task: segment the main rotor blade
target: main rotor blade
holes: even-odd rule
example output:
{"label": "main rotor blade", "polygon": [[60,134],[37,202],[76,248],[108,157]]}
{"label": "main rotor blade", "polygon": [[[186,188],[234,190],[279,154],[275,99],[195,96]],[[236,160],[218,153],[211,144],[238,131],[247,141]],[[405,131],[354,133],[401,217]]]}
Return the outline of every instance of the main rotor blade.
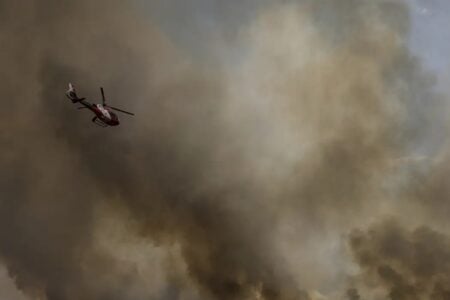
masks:
{"label": "main rotor blade", "polygon": [[117,111],[131,115],[135,116],[134,115],[136,114],[126,111],[125,111],[121,109],[116,108],[111,106],[107,106],[107,107]]}
{"label": "main rotor blade", "polygon": [[103,87],[99,88],[101,89],[102,99],[102,105],[105,106],[106,104],[106,102],[104,92]]}

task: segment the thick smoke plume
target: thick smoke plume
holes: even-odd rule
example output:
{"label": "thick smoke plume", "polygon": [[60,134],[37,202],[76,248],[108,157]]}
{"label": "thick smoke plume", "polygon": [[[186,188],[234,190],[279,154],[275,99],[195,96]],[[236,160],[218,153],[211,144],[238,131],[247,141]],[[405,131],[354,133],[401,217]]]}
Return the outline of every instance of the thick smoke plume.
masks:
{"label": "thick smoke plume", "polygon": [[[411,148],[422,141],[420,136],[427,133],[432,109],[421,109],[421,98],[436,99],[430,91],[432,83],[405,46],[409,28],[408,5],[403,1],[335,0],[285,1],[274,3],[246,1],[239,28],[223,28],[227,41],[208,36],[201,42],[230,47],[212,55],[213,67],[195,59],[174,41],[135,3],[113,1],[0,0],[1,86],[0,139],[0,259],[17,288],[31,299],[61,300],[122,299],[314,300],[325,299],[364,299],[382,294],[393,299],[448,299],[449,269],[436,263],[437,256],[448,258],[446,237],[424,227],[412,233],[400,225],[382,224],[367,232],[363,229],[373,221],[388,214],[400,223],[427,222],[438,203],[426,201],[445,173],[435,166],[411,166]],[[109,103],[136,112],[136,118],[121,116],[120,128],[95,128],[87,111],[76,111],[63,95],[69,81],[76,84],[80,95],[98,100],[98,86],[104,86]],[[412,188],[429,171],[437,175]],[[229,1],[230,12],[238,8],[242,1]],[[182,13],[185,7],[180,4],[173,7]],[[349,231],[351,251],[346,252]],[[444,219],[433,224],[442,227]]]}
{"label": "thick smoke plume", "polygon": [[372,286],[384,287],[388,293],[384,296],[390,299],[449,299],[450,295],[450,240],[448,236],[437,232],[427,227],[420,227],[412,231],[407,230],[391,219],[370,229],[366,232],[356,230],[351,237],[351,246],[359,263],[367,275],[366,280],[371,281]]}

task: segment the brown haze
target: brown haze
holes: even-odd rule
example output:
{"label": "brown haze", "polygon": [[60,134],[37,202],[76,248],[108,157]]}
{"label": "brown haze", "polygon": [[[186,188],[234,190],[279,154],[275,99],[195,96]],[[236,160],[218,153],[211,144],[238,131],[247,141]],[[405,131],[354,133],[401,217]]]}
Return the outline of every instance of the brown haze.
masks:
{"label": "brown haze", "polygon": [[[408,52],[409,16],[406,2],[385,0],[329,0],[281,1],[259,6],[223,46],[238,49],[232,57],[218,55],[213,67],[188,58],[138,7],[123,1],[0,0],[0,102],[0,258],[17,288],[30,299],[63,300],[130,299],[252,299],[275,300],[308,299],[450,299],[450,241],[447,221],[450,191],[446,183],[449,174],[447,152],[443,149],[438,159],[416,158],[412,150],[432,128],[430,118],[436,115],[433,107],[423,107],[423,98],[437,104],[439,97],[431,92],[432,79],[422,71],[418,61]],[[104,85],[109,102],[137,113],[135,118],[121,116],[122,124],[119,128],[96,128],[90,121],[90,113],[76,110],[63,94],[69,81],[76,84],[80,95],[98,99],[98,85]],[[8,297],[24,299],[13,289]]]}

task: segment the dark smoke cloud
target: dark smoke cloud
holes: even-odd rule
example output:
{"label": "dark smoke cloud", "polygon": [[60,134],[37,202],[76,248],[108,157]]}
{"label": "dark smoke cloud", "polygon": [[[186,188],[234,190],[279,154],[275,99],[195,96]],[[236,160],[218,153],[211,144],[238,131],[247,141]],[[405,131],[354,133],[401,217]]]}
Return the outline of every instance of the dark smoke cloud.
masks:
{"label": "dark smoke cloud", "polygon": [[375,281],[377,286],[385,287],[388,299],[450,299],[450,267],[449,263],[450,253],[450,240],[448,236],[423,226],[411,231],[391,220],[372,226],[367,232],[359,231],[353,232],[350,240],[351,247],[358,262],[369,279]]}
{"label": "dark smoke cloud", "polygon": [[[275,270],[270,261],[270,250],[262,236],[251,236],[258,228],[245,223],[244,217],[228,209],[223,191],[202,191],[202,177],[211,164],[223,164],[210,157],[220,135],[215,102],[220,100],[223,93],[216,75],[193,69],[176,55],[164,38],[138,24],[128,6],[117,2],[30,2],[28,15],[23,16],[27,29],[33,31],[28,40],[20,34],[23,19],[16,25],[13,18],[6,33],[13,30],[10,55],[18,48],[33,47],[24,53],[30,62],[12,62],[10,67],[27,89],[5,89],[1,98],[28,101],[28,105],[14,105],[4,123],[14,130],[14,136],[1,135],[12,151],[2,164],[6,179],[1,186],[6,196],[2,203],[1,255],[18,287],[33,297],[56,299],[141,299],[148,296],[145,286],[134,288],[133,283],[139,277],[133,269],[128,270],[95,247],[96,207],[103,201],[116,202],[116,209],[127,211],[140,223],[138,232],[160,243],[179,243],[190,274],[203,292],[220,299],[241,299],[260,289],[267,299],[278,299],[287,295],[297,298],[303,296],[287,278],[283,278],[283,270]],[[86,126],[86,115],[69,113],[61,93],[69,81],[79,82],[83,94],[99,81],[107,87],[107,95],[114,99],[127,99],[128,109],[139,111],[140,121],[128,120],[129,128],[106,132]],[[10,6],[3,14],[22,15],[19,7]],[[242,193],[233,187],[225,187],[238,194]]]}
{"label": "dark smoke cloud", "polygon": [[359,300],[361,299],[359,295],[359,293],[356,288],[352,288],[347,291],[348,300]]}
{"label": "dark smoke cloud", "polygon": [[[242,50],[239,57],[223,58],[212,67],[191,60],[133,6],[122,1],[26,1],[19,4],[13,1],[0,0],[0,40],[3,46],[0,59],[2,65],[0,98],[6,110],[0,111],[0,193],[0,257],[19,289],[34,299],[223,299],[306,300],[333,299],[336,294],[359,300],[359,291],[347,287],[349,261],[340,248],[342,235],[384,213],[387,207],[402,212],[391,200],[385,182],[402,172],[392,167],[395,159],[404,155],[415,139],[417,121],[427,122],[415,103],[429,93],[430,83],[404,44],[408,30],[408,9],[404,1],[288,1],[276,4],[245,5],[255,10],[239,28],[234,28],[226,40]],[[76,84],[81,95],[98,100],[98,85],[104,85],[109,102],[137,113],[135,118],[122,117],[121,127],[103,129],[94,127],[87,112],[74,110],[62,94],[70,80]],[[387,265],[382,272],[389,282],[411,285],[396,268]],[[354,233],[352,244],[358,258],[361,250],[355,240],[359,237],[363,248],[372,233]],[[235,11],[238,2],[224,5],[226,11]],[[362,260],[358,260],[365,271],[371,268]],[[388,227],[394,234],[398,227]],[[179,14],[184,7],[175,6]]]}

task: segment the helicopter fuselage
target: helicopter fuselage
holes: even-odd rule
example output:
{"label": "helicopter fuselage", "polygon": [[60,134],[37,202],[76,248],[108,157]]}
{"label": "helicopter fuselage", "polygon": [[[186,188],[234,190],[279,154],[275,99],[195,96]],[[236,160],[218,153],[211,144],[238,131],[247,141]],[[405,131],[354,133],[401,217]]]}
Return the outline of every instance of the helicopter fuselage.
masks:
{"label": "helicopter fuselage", "polygon": [[92,104],[92,108],[91,110],[95,113],[99,120],[110,126],[116,126],[120,124],[119,120],[116,114],[110,110],[100,104]]}

